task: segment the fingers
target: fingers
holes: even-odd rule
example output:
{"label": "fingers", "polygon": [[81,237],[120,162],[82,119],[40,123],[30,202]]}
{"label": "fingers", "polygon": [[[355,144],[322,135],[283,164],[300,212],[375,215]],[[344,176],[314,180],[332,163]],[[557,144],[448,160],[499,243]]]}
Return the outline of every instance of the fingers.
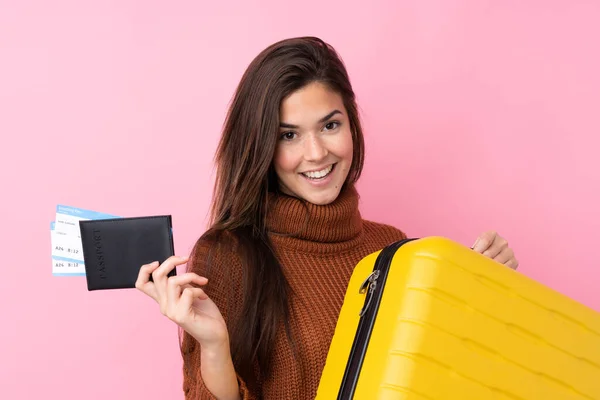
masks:
{"label": "fingers", "polygon": [[493,243],[497,235],[495,231],[489,231],[480,235],[475,242],[472,247],[473,250],[479,253],[482,253],[488,249]]}
{"label": "fingers", "polygon": [[513,249],[506,249],[505,254],[503,253],[500,254],[504,254],[501,260],[502,260],[502,264],[506,265],[508,267],[516,270],[519,266],[519,262],[515,257],[515,253],[511,250]]}
{"label": "fingers", "polygon": [[138,277],[135,283],[135,287],[152,298],[157,301],[157,294],[155,286],[153,282],[150,282],[150,277],[153,272],[159,267],[159,263],[156,260],[155,262],[148,264],[143,265],[139,270]]}
{"label": "fingers", "polygon": [[514,256],[513,250],[507,247],[503,249],[496,256],[492,257],[494,260],[503,264],[504,264],[511,260]]}
{"label": "fingers", "polygon": [[202,277],[194,273],[186,273],[181,275],[168,278],[167,285],[167,304],[168,304],[166,312],[168,314],[173,314],[175,309],[179,307],[180,297],[185,290],[189,288],[195,288],[191,285],[194,284],[201,286],[206,284],[208,280],[204,277]]}
{"label": "fingers", "polygon": [[509,246],[507,240],[500,236],[494,231],[489,231],[480,235],[472,247],[473,250],[484,255],[513,269],[518,268],[518,262],[515,257],[513,250]]}
{"label": "fingers", "polygon": [[188,261],[188,257],[181,257],[171,256],[157,268],[152,272],[152,279],[153,279],[157,294],[157,298],[160,305],[161,312],[166,315],[167,299],[167,285],[168,275],[176,266],[184,263]]}
{"label": "fingers", "polygon": [[508,249],[508,242],[500,236],[496,236],[493,242],[492,243],[482,254],[490,258],[495,259],[500,253],[506,249]]}
{"label": "fingers", "polygon": [[[167,276],[177,265],[182,264],[188,261],[188,257],[177,257],[173,256],[168,259],[161,265],[156,261],[142,266],[139,271],[135,286],[136,288],[160,303],[160,298],[166,298],[166,280]],[[151,276],[153,281],[149,281]]]}
{"label": "fingers", "polygon": [[183,257],[171,256],[166,260],[157,268],[153,271],[152,276],[154,282],[160,281],[164,281],[169,273],[178,265],[184,264],[188,261],[188,257]]}
{"label": "fingers", "polygon": [[473,246],[473,250],[486,256],[490,258],[495,259],[504,249],[508,248],[508,242],[503,238],[493,231],[489,231],[480,235]]}
{"label": "fingers", "polygon": [[190,322],[189,320],[190,310],[195,299],[203,300],[208,299],[208,297],[203,289],[189,286],[183,289],[179,302],[178,301],[177,306],[172,309],[170,314],[166,316],[179,325],[185,328],[186,323]]}
{"label": "fingers", "polygon": [[[197,286],[202,286],[208,284],[208,279],[191,272],[180,275],[168,276],[175,267],[188,261],[188,257],[178,257],[172,256],[160,265],[156,262],[144,265],[140,269],[135,285],[137,289],[147,294],[158,302],[161,313],[185,329],[197,325],[199,318],[203,315],[215,318],[212,314],[220,315],[217,308],[215,313],[211,308],[212,303],[205,291]],[[194,300],[210,300],[201,304],[195,304]]]}
{"label": "fingers", "polygon": [[504,264],[514,270],[516,270],[517,269],[519,265],[518,260],[514,257],[505,263]]}

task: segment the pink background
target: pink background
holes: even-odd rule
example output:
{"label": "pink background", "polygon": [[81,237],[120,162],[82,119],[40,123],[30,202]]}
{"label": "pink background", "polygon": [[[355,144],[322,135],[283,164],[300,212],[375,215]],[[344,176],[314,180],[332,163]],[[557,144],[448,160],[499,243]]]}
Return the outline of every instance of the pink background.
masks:
{"label": "pink background", "polygon": [[593,308],[600,310],[598,255],[600,217],[600,136],[600,58],[598,50],[600,3],[589,1],[372,1],[370,6],[350,6],[348,1],[310,1],[285,5],[278,1],[209,2],[191,1],[3,1],[0,6],[0,127],[3,149],[1,160],[3,272],[0,287],[2,311],[0,335],[0,399],[182,399],[180,362],[175,325],[161,316],[154,302],[135,291],[87,292],[84,278],[51,276],[49,224],[59,203],[125,216],[172,213],[178,254],[186,254],[203,229],[212,187],[212,157],[229,99],[248,62],[267,45],[288,36],[318,35],[336,46],[346,62],[362,108],[368,152],[366,170],[360,185],[364,217],[397,225],[412,236],[445,235],[470,246],[481,230],[495,229],[509,239],[521,263],[520,271]]}

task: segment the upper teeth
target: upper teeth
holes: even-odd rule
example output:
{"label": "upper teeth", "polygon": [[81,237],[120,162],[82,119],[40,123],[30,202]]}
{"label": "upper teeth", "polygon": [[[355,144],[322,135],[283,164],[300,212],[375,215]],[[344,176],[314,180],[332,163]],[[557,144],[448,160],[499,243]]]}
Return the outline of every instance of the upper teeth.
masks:
{"label": "upper teeth", "polygon": [[332,169],[333,165],[330,165],[330,166],[324,169],[319,171],[310,172],[306,172],[303,174],[307,176],[310,178],[321,178],[327,175]]}

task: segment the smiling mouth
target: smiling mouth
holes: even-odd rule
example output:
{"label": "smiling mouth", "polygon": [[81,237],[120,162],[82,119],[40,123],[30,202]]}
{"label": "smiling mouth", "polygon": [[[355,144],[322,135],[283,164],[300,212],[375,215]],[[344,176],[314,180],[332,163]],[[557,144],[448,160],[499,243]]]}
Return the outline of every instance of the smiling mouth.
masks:
{"label": "smiling mouth", "polygon": [[331,165],[319,171],[317,171],[301,173],[304,177],[310,180],[316,181],[321,180],[325,178],[331,174],[335,168],[336,163]]}

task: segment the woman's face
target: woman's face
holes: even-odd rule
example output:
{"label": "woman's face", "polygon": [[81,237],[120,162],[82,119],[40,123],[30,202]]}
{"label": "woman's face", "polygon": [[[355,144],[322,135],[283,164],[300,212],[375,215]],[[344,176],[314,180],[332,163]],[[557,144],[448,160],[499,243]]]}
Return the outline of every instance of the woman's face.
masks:
{"label": "woman's face", "polygon": [[312,83],[284,98],[280,108],[280,131],[274,159],[274,167],[277,174],[281,190],[285,193],[319,205],[324,205],[332,202],[337,198],[349,172],[353,156],[353,143],[349,120],[341,96],[320,83]]}

